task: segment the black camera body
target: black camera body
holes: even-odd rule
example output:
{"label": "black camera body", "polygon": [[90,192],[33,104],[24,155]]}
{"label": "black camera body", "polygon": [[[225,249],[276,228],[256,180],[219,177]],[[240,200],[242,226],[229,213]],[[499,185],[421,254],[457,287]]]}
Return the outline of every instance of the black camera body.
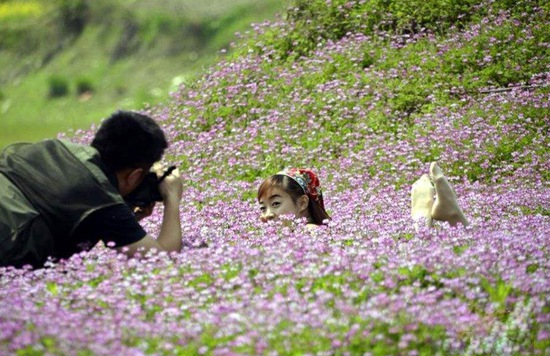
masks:
{"label": "black camera body", "polygon": [[165,177],[169,175],[176,167],[174,166],[170,166],[161,177],[158,177],[156,173],[152,172],[148,172],[144,179],[137,188],[125,197],[126,204],[133,208],[137,207],[141,208],[149,206],[152,202],[161,202],[163,199],[160,193],[159,189],[159,185]]}

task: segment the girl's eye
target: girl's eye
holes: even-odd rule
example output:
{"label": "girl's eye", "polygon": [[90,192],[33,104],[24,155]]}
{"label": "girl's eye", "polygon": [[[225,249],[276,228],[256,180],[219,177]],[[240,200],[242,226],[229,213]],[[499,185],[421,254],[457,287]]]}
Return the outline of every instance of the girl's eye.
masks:
{"label": "girl's eye", "polygon": [[265,206],[261,206],[260,209],[260,211],[264,212],[266,209],[266,207]]}
{"label": "girl's eye", "polygon": [[274,207],[276,207],[280,205],[280,202],[273,202],[272,205]]}

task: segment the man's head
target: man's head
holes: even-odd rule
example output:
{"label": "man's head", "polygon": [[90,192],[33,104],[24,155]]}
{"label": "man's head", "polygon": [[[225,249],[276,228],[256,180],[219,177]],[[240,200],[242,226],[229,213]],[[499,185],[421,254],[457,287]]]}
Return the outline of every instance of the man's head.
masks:
{"label": "man's head", "polygon": [[151,118],[145,115],[129,111],[118,111],[102,122],[91,144],[100,154],[103,162],[116,173],[120,183],[121,194],[125,195],[128,190],[133,190],[134,186],[140,182],[142,178],[152,165],[160,159],[168,145],[164,133],[158,124]]}

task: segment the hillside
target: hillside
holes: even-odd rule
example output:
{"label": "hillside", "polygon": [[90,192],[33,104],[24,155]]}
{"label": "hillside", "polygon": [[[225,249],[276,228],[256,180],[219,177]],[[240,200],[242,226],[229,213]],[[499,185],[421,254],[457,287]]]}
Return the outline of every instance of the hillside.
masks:
{"label": "hillside", "polygon": [[236,1],[219,0],[206,2],[186,1],[119,1],[58,0],[47,2],[26,0],[0,2],[0,136],[0,147],[17,140],[34,140],[54,136],[58,133],[76,129],[87,129],[117,108],[138,109],[164,101],[181,83],[189,82],[215,61],[222,49],[228,49],[231,42],[236,40],[235,33],[249,31],[251,23],[273,18],[285,5],[279,1],[240,0]]}
{"label": "hillside", "polygon": [[[550,350],[550,183],[549,4],[536,1],[472,0],[351,1],[293,0],[284,18],[258,24],[201,76],[183,85],[164,103],[143,109],[162,125],[171,142],[164,164],[177,163],[185,180],[181,216],[186,247],[182,253],[149,256],[142,260],[124,258],[103,246],[36,272],[1,269],[0,320],[6,327],[0,337],[0,353],[85,354],[330,355],[546,355]],[[331,221],[324,227],[312,231],[292,217],[261,224],[256,192],[262,179],[288,166],[312,167],[319,175]],[[471,225],[455,228],[438,221],[433,228],[415,229],[410,214],[410,185],[428,170],[430,161],[440,162]],[[161,206],[145,223],[146,230],[156,237],[162,218]],[[89,143],[94,130],[63,135],[76,142]],[[77,324],[80,333],[63,332]]]}
{"label": "hillside", "polygon": [[[377,169],[361,164],[356,168],[373,176],[394,171],[389,163],[397,160],[414,172],[422,162],[444,159],[455,176],[488,182],[497,177],[501,179],[527,167],[545,180],[549,179],[547,162],[530,157],[534,154],[548,154],[543,148],[548,141],[548,82],[550,25],[543,20],[549,10],[527,2],[520,7],[497,1],[490,6],[473,5],[465,1],[430,7],[417,14],[426,23],[416,24],[421,20],[397,17],[407,9],[371,9],[371,4],[358,2],[344,8],[339,2],[297,2],[294,10],[289,11],[288,21],[256,27],[257,34],[236,50],[233,59],[222,60],[205,76],[179,91],[170,103],[150,112],[169,123],[171,137],[179,149],[174,154],[184,168],[200,165],[205,178],[229,176],[247,181],[289,165],[336,166],[346,157],[360,156],[374,159]],[[248,153],[245,158],[219,172],[218,165],[234,161],[237,153],[229,148]],[[389,148],[394,145],[410,147],[398,153]],[[385,13],[375,23],[371,18],[373,13]],[[334,16],[354,21],[334,20]],[[410,31],[411,23],[420,28]],[[408,182],[411,177],[396,177]],[[216,149],[227,145],[223,153]],[[381,143],[388,145],[377,151]],[[439,13],[450,13],[446,18]],[[205,153],[204,146],[212,150]]]}

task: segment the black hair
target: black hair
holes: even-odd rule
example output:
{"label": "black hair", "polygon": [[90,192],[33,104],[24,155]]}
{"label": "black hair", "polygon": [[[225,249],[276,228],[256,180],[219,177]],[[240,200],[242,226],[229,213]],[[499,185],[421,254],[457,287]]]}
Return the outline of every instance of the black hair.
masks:
{"label": "black hair", "polygon": [[117,111],[102,122],[92,141],[91,146],[95,148],[100,153],[102,160],[107,166],[115,171],[126,168],[142,168],[150,166],[161,158],[168,144],[164,133],[158,124],[150,117],[136,112],[128,111]]}

